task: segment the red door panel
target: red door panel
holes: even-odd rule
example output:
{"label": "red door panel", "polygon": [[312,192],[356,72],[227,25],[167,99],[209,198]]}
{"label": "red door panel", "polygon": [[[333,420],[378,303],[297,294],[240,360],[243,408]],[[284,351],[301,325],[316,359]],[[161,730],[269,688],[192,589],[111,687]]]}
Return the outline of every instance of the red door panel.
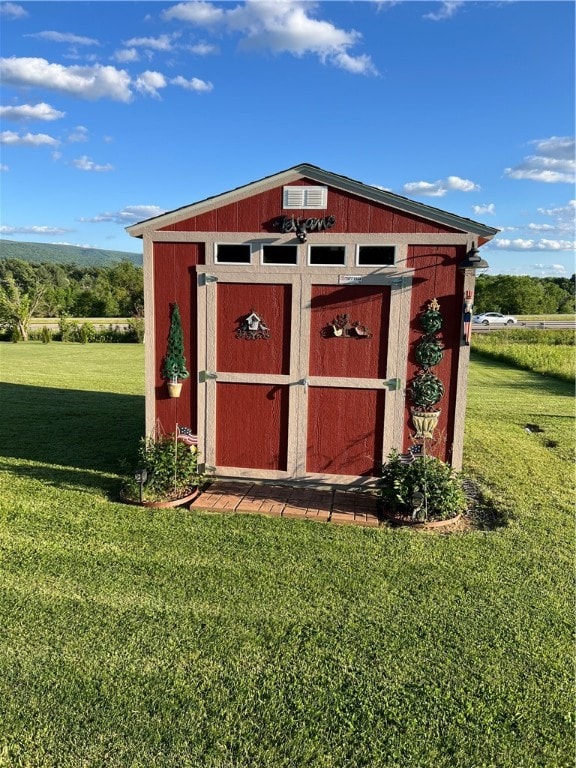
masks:
{"label": "red door panel", "polygon": [[[284,385],[220,383],[216,383],[216,463],[220,466],[286,471],[287,465],[289,387]],[[244,342],[249,345],[256,342]]]}
{"label": "red door panel", "polygon": [[385,391],[381,390],[324,387],[311,387],[309,391],[308,414],[307,471],[315,473],[354,475],[377,475],[382,461],[382,447]]}
{"label": "red door panel", "polygon": [[[311,303],[310,372],[311,376],[382,378],[386,376],[386,361],[390,299],[390,287],[365,285],[353,286],[313,285]],[[354,336],[353,331],[348,337],[345,332],[341,337],[334,337],[331,326],[337,316],[348,314],[350,323],[358,322],[371,333],[371,338]]]}
{"label": "red door panel", "polygon": [[[290,332],[291,286],[287,284],[255,284],[218,282],[217,287],[217,370],[222,372],[288,374],[290,361]],[[252,311],[256,312],[269,328],[270,338],[251,340],[236,337],[236,333],[242,322]]]}

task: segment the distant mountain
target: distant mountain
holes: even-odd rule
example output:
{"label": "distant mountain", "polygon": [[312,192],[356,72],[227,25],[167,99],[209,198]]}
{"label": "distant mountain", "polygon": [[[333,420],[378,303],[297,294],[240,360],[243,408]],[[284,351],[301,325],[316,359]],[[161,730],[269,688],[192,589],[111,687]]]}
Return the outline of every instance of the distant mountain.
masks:
{"label": "distant mountain", "polygon": [[37,263],[42,262],[49,262],[67,264],[74,264],[80,266],[110,266],[116,263],[127,260],[138,266],[142,266],[142,255],[135,253],[74,246],[42,243],[22,242],[0,239],[0,259],[18,259],[25,261]]}

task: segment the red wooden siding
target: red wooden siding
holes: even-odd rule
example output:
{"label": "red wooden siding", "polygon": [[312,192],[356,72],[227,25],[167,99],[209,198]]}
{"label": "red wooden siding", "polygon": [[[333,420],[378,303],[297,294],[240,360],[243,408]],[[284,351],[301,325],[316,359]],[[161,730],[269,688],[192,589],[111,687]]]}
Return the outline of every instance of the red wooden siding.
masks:
{"label": "red wooden siding", "polygon": [[[460,231],[374,202],[341,190],[329,187],[328,196],[328,206],[326,210],[283,210],[282,205],[282,185],[271,190],[259,193],[245,199],[215,208],[209,212],[181,221],[163,228],[164,231],[254,232],[259,233],[274,231],[271,223],[279,217],[285,215],[304,218],[334,215],[337,221],[330,231],[334,233],[447,233]],[[294,185],[308,185],[317,186],[318,182],[302,178]]]}
{"label": "red wooden siding", "polygon": [[[285,385],[217,383],[216,450],[216,464],[224,466],[286,471],[287,465],[289,387]],[[252,345],[256,342],[245,342]]]}
{"label": "red wooden siding", "polygon": [[[217,286],[217,370],[224,372],[253,373],[288,374],[290,369],[290,332],[291,286],[284,284],[252,284],[219,282]],[[270,338],[253,340],[238,339],[235,335],[243,319],[254,310],[260,316],[270,330]]]}
{"label": "red wooden siding", "polygon": [[[195,265],[204,263],[204,245],[200,243],[158,243],[154,244],[154,275],[155,351],[155,364],[154,369],[156,400],[156,417],[165,433],[170,433],[174,431],[176,423],[191,427],[195,432],[197,428],[197,285]],[[191,376],[184,382],[180,398],[169,398],[165,381],[161,375],[162,364],[166,351],[170,325],[170,308],[174,302],[178,303],[182,321],[187,368]]]}
{"label": "red wooden siding", "polygon": [[363,476],[374,476],[378,474],[382,458],[382,447],[385,394],[385,390],[359,390],[355,389],[311,387],[309,391],[309,414],[307,452],[307,471],[317,473],[340,474]]}
{"label": "red wooden siding", "polygon": [[[444,346],[443,360],[431,370],[442,380],[446,393],[437,405],[442,411],[435,434],[440,438],[434,450],[434,454],[446,461],[450,461],[454,432],[454,422],[458,360],[459,356],[463,300],[463,277],[456,264],[465,257],[466,246],[410,246],[408,250],[408,267],[414,269],[407,375],[408,385],[419,369],[415,356],[415,348],[423,333],[418,318],[434,297],[438,300],[443,320],[442,330],[438,335]],[[409,435],[414,431],[410,419],[410,401],[407,397],[404,450],[410,445]]]}
{"label": "red wooden siding", "polygon": [[[390,295],[390,287],[374,286],[340,286],[314,285],[312,289],[310,351],[310,376],[384,378],[386,375],[386,365]],[[339,338],[332,336],[324,336],[323,332],[333,321],[338,314],[349,314],[350,322],[358,321],[367,327],[373,335],[372,338]]]}

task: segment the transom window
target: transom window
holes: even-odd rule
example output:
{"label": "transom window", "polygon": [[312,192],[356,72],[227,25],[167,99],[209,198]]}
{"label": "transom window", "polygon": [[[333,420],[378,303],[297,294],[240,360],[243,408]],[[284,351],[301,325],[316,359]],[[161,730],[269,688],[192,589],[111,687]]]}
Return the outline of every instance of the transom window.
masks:
{"label": "transom window", "polygon": [[357,249],[357,266],[390,266],[395,264],[395,246],[385,245],[359,245]]}
{"label": "transom window", "polygon": [[311,245],[309,251],[309,263],[311,266],[318,265],[345,265],[345,246],[319,246]]}
{"label": "transom window", "polygon": [[296,265],[298,260],[298,253],[296,245],[264,245],[262,251],[262,264],[279,265]]}
{"label": "transom window", "polygon": [[216,249],[216,263],[225,264],[251,264],[251,248],[250,244],[217,244]]}

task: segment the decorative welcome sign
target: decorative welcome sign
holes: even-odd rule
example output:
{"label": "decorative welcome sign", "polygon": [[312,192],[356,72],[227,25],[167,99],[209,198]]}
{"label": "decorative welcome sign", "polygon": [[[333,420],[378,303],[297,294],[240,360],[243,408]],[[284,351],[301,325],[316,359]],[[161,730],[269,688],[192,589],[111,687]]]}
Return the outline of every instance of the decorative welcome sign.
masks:
{"label": "decorative welcome sign", "polygon": [[299,218],[284,216],[279,218],[278,225],[283,233],[297,232],[297,228],[303,227],[307,232],[322,231],[329,229],[334,226],[336,220],[334,216],[330,215],[322,218]]}

